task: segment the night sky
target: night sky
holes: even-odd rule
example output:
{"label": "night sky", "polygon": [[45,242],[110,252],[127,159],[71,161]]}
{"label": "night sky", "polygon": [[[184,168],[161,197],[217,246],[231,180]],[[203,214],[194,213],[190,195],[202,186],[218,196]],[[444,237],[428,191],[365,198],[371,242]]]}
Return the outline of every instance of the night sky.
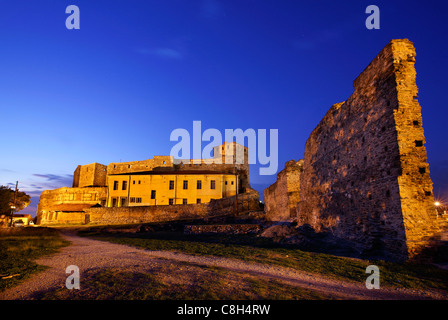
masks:
{"label": "night sky", "polygon": [[[71,185],[73,172],[79,164],[145,160],[157,155],[168,155],[175,142],[170,141],[170,133],[180,127],[192,132],[193,121],[201,121],[203,131],[212,127],[224,133],[224,129],[278,129],[278,172],[287,160],[303,158],[306,139],[332,105],[346,100],[353,92],[353,81],[391,39],[409,38],[417,49],[416,70],[430,172],[436,198],[448,202],[448,183],[447,98],[448,48],[446,31],[448,4],[444,1],[342,1],[206,0],[110,1],[0,0],[0,93],[1,127],[0,185],[14,186],[19,180],[19,189],[32,195],[32,204],[21,212],[35,215],[40,191]],[[259,176],[259,165],[251,165],[251,185],[260,192],[275,181],[277,175]],[[365,25],[367,5],[376,4],[380,10],[380,30],[368,30]],[[80,30],[67,30],[65,23],[67,18],[66,7],[73,4],[80,8]]]}

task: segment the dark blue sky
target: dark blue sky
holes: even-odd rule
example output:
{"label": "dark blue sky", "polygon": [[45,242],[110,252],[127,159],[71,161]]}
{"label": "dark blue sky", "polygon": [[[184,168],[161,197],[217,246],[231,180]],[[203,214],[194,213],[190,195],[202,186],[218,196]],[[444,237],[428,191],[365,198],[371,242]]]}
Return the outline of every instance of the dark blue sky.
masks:
{"label": "dark blue sky", "polygon": [[[310,133],[333,104],[347,99],[353,91],[352,82],[391,39],[407,38],[414,42],[417,51],[416,68],[430,170],[435,195],[448,200],[448,143],[445,131],[448,115],[446,99],[448,66],[446,26],[448,6],[444,1],[334,1],[215,0],[113,1],[0,0],[0,86],[1,134],[0,185],[12,185],[19,179],[19,188],[32,194],[34,203],[25,211],[34,214],[40,191],[71,185],[72,174],[78,164],[119,162],[148,159],[155,155],[168,155],[175,142],[170,142],[170,133],[178,127],[191,131],[194,119],[202,122],[202,129],[215,128],[224,133],[224,129],[279,129],[279,171],[289,159],[303,158],[304,145]],[[369,30],[365,27],[366,7],[372,3],[380,8],[380,30]],[[67,30],[65,8],[72,3],[80,8],[80,30]],[[263,188],[275,181],[276,176],[258,176],[258,165],[251,167],[251,184],[262,193]]]}

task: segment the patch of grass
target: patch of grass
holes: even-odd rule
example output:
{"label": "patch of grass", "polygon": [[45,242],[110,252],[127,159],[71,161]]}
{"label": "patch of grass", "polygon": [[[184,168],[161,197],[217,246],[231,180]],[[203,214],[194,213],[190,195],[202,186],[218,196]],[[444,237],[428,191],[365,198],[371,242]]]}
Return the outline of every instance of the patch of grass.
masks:
{"label": "patch of grass", "polygon": [[[134,272],[111,269],[91,272],[84,277],[80,290],[74,290],[60,289],[50,293],[46,293],[41,299],[46,300],[180,300],[257,300],[264,299],[275,300],[332,299],[332,296],[317,293],[310,290],[288,285],[279,281],[266,279],[259,279],[249,275],[236,274],[215,268],[202,268],[192,272],[171,271],[170,278],[160,272]],[[178,283],[172,283],[172,277],[183,279]]]}
{"label": "patch of grass", "polygon": [[396,263],[381,261],[372,261],[342,257],[328,254],[302,251],[291,247],[285,247],[266,239],[257,237],[253,235],[186,235],[180,232],[121,233],[111,233],[97,228],[93,230],[85,229],[83,235],[111,242],[129,245],[150,250],[162,250],[182,252],[195,255],[218,256],[239,259],[246,261],[271,264],[292,268],[303,271],[325,275],[336,279],[360,282],[365,282],[368,276],[365,271],[368,265],[377,265],[380,270],[381,286],[412,288],[417,289],[437,289],[448,290],[448,271],[432,265],[424,265],[409,263]]}
{"label": "patch of grass", "polygon": [[54,253],[60,248],[70,243],[61,238],[56,230],[48,228],[36,227],[25,227],[23,228],[10,228],[0,229],[0,273],[2,276],[18,275],[11,278],[4,279],[0,279],[0,292],[15,286],[32,274],[46,269],[46,267],[39,265],[32,261],[42,256]]}

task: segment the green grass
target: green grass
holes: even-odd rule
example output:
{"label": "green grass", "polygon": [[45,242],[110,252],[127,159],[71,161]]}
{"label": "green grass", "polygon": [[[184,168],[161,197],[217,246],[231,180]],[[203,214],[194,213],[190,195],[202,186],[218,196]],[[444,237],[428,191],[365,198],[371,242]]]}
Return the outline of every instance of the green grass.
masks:
{"label": "green grass", "polygon": [[0,292],[15,286],[34,273],[45,270],[46,267],[36,264],[33,260],[45,255],[55,253],[60,248],[70,243],[61,238],[56,230],[48,228],[36,227],[24,227],[22,228],[10,228],[0,229],[0,273],[2,276],[19,275],[6,279],[0,279]]}
{"label": "green grass", "polygon": [[99,227],[91,230],[87,229],[80,234],[111,242],[129,245],[150,250],[163,250],[181,252],[195,255],[216,256],[232,258],[248,261],[282,266],[324,275],[337,279],[360,282],[364,282],[368,276],[365,272],[367,265],[377,265],[380,270],[381,286],[423,289],[437,289],[448,290],[448,271],[432,265],[424,265],[409,263],[396,263],[381,261],[371,261],[341,257],[328,254],[302,251],[291,247],[283,247],[267,239],[260,238],[253,235],[186,235],[179,231],[165,232],[135,233],[108,233]]}

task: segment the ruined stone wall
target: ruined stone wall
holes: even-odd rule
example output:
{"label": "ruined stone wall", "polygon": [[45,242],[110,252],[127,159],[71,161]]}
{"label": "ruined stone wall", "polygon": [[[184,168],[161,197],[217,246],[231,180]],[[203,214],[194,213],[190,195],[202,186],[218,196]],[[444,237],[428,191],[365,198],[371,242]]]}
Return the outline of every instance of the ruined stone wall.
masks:
{"label": "ruined stone wall", "polygon": [[366,256],[378,256],[392,260],[405,260],[413,257],[430,244],[430,239],[438,232],[433,204],[432,184],[427,161],[420,105],[417,100],[416,72],[414,66],[416,53],[412,43],[406,40],[392,40],[359,76],[354,82],[354,92],[347,101],[333,105],[307,140],[305,149],[304,170],[300,178],[300,202],[298,208],[297,219],[299,224],[308,223],[317,230],[331,231],[334,235],[359,243]]}
{"label": "ruined stone wall", "polygon": [[241,194],[237,197],[238,205],[235,207],[235,196],[213,200],[208,203],[180,205],[168,205],[121,207],[89,208],[84,210],[85,214],[85,221],[91,224],[122,224],[160,222],[209,218],[221,216],[235,216],[237,206],[239,215],[245,212],[259,210],[259,199],[257,191],[251,190],[249,193]]}
{"label": "ruined stone wall", "polygon": [[303,169],[303,160],[296,161],[292,160],[286,163],[284,169],[278,173],[276,182],[272,185],[264,190],[264,196],[266,219],[272,221],[284,221],[292,218],[296,216],[296,208],[300,198],[299,194],[300,188],[300,175]]}
{"label": "ruined stone wall", "polygon": [[[75,202],[69,203],[65,202],[61,203],[59,199],[64,198],[72,198],[69,196],[71,188],[60,188],[59,191],[53,190],[44,195],[38,207],[38,219],[37,223],[41,225],[70,224],[126,224],[148,222],[158,222],[207,218],[219,216],[232,216],[236,214],[240,215],[246,212],[259,210],[259,196],[256,190],[249,190],[249,192],[235,196],[213,200],[208,203],[197,204],[177,205],[138,206],[128,207],[92,207],[95,203]],[[103,194],[103,190],[97,190],[100,198]],[[77,188],[80,189],[100,189],[98,188]]]}
{"label": "ruined stone wall", "polygon": [[222,225],[186,225],[184,229],[184,234],[231,234],[229,235],[238,234],[255,234],[263,230],[261,226],[257,224],[224,224]]}
{"label": "ruined stone wall", "polygon": [[[53,190],[46,190],[41,193],[37,209],[37,224],[64,223],[77,223],[83,221],[83,209],[91,206],[97,204],[105,203],[107,196],[107,187],[95,187],[73,188],[64,187]],[[75,212],[78,212],[78,216]]]}

